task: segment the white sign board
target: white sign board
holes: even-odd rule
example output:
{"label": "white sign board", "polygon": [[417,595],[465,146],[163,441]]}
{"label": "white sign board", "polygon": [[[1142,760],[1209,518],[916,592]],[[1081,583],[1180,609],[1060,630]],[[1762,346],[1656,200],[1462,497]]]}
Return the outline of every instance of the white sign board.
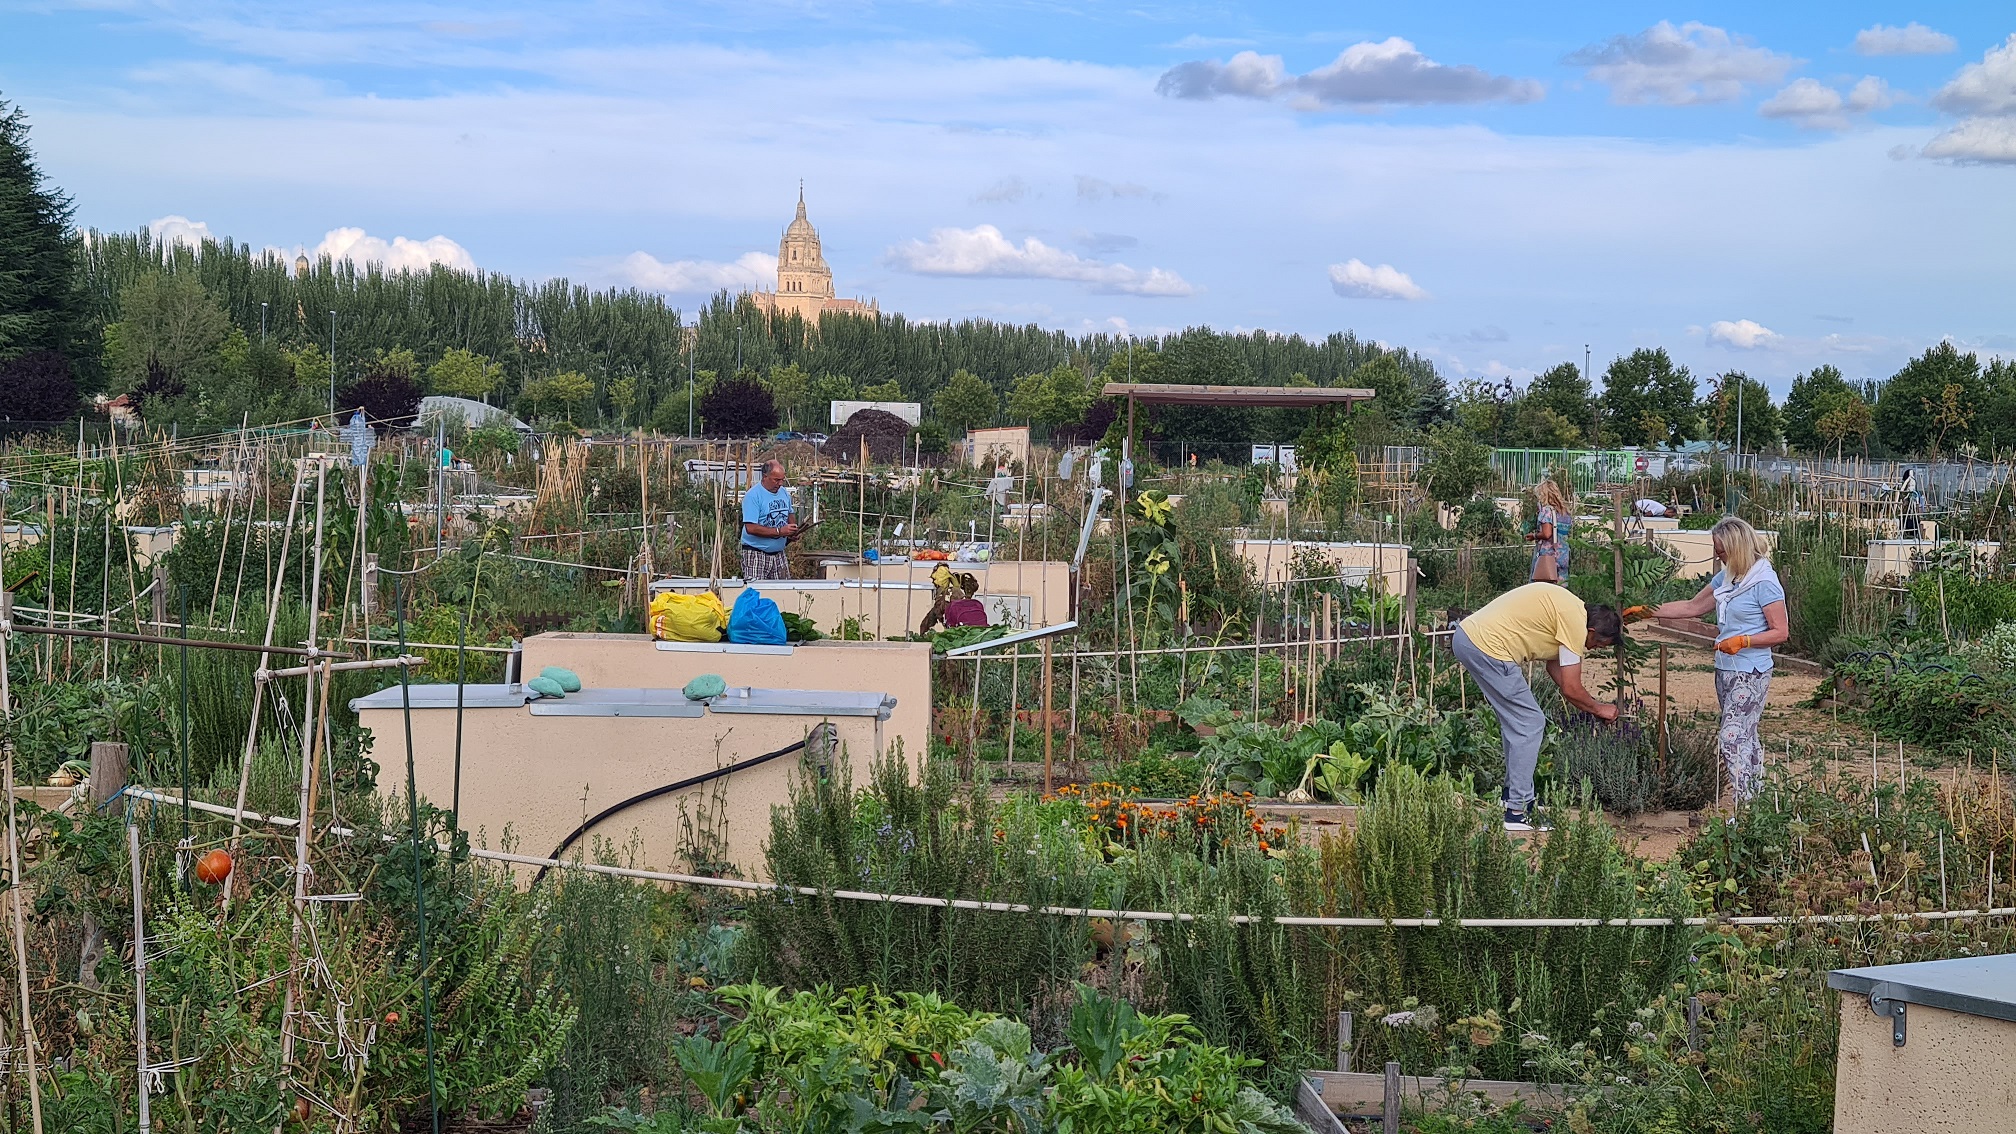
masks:
{"label": "white sign board", "polygon": [[1251,464],[1278,464],[1283,473],[1292,474],[1297,471],[1294,445],[1253,444],[1252,449]]}
{"label": "white sign board", "polygon": [[835,400],[830,403],[830,424],[837,427],[845,424],[852,415],[862,410],[873,409],[891,413],[914,427],[921,423],[921,403],[905,402],[852,400]]}

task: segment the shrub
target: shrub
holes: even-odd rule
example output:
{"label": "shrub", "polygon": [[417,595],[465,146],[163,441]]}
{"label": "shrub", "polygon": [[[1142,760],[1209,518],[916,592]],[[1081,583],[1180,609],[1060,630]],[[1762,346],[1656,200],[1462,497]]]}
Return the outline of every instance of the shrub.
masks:
{"label": "shrub", "polygon": [[764,434],[777,427],[778,415],[771,391],[751,372],[745,371],[734,376],[715,381],[701,398],[698,408],[706,430],[711,436],[748,437]]}

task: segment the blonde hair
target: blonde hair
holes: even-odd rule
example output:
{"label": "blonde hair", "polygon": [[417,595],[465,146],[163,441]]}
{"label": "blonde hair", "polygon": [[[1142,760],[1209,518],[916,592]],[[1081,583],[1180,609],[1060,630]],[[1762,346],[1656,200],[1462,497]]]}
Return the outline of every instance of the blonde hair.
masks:
{"label": "blonde hair", "polygon": [[1552,508],[1561,513],[1566,514],[1571,510],[1566,498],[1558,482],[1550,478],[1546,478],[1539,481],[1534,488],[1534,497],[1538,505]]}
{"label": "blonde hair", "polygon": [[1731,583],[1742,581],[1758,560],[1768,558],[1771,548],[1748,522],[1736,516],[1724,516],[1711,528],[1711,538],[1721,541],[1723,553],[1721,559]]}

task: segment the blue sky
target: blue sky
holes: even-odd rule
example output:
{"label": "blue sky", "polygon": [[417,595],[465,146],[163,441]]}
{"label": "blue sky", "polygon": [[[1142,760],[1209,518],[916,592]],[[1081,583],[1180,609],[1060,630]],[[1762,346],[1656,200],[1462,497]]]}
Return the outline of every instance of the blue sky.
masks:
{"label": "blue sky", "polygon": [[263,246],[654,288],[689,307],[715,288],[764,281],[801,177],[840,289],[918,318],[994,317],[1069,329],[1157,332],[1195,325],[1320,333],[1341,329],[1426,352],[1451,378],[1523,376],[1556,362],[1662,344],[1702,375],[1740,368],[1783,391],[1794,374],[1824,362],[1873,378],[1943,338],[1986,353],[2016,355],[2016,9],[1988,4],[1437,5],[936,3],[841,0],[569,4],[0,3],[0,95],[27,108],[46,170],[75,196],[84,225],[220,235]]}

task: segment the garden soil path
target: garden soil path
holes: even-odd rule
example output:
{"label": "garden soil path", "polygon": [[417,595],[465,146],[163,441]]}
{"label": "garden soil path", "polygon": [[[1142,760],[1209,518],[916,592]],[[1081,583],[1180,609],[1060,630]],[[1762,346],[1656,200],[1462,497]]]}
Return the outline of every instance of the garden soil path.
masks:
{"label": "garden soil path", "polygon": [[[1838,724],[1827,710],[1808,706],[1824,678],[1782,667],[1774,675],[1759,734],[1768,750],[1783,751],[1789,739],[1796,748],[1836,743],[1859,753],[1867,742],[1854,739],[1858,726]],[[1695,714],[1712,720],[1718,713],[1711,649],[1652,626],[1633,629],[1633,638],[1668,645],[1667,693],[1670,712],[1684,718]],[[1616,821],[1626,836],[1636,841],[1637,854],[1657,862],[1671,857],[1715,809],[1696,812],[1651,812]],[[1646,695],[1656,695],[1656,667],[1649,665],[1639,681]]]}

